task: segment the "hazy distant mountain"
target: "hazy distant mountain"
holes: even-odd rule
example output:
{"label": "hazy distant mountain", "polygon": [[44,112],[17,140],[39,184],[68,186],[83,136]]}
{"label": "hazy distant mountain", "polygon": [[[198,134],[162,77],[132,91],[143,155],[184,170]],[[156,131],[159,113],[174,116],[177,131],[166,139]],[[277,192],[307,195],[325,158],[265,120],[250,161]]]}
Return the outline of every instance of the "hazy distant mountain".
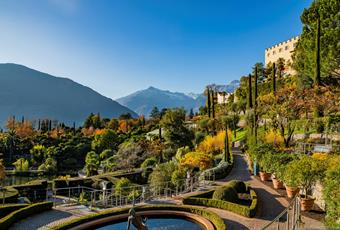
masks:
{"label": "hazy distant mountain", "polygon": [[106,117],[110,118],[119,116],[123,113],[129,113],[136,117],[137,114],[113,100],[103,96],[90,88],[77,83],[69,79],[65,78],[55,77],[26,67],[21,65],[13,64],[0,64],[0,126],[3,126],[7,118],[12,115],[16,116],[19,120],[23,116],[29,119],[47,118],[62,121],[71,124],[75,121],[77,125],[81,125],[86,117],[91,113],[100,113],[102,117]]}
{"label": "hazy distant mountain", "polygon": [[166,90],[162,90],[152,87],[146,88],[148,89],[138,91],[127,96],[117,99],[118,102],[134,111],[138,114],[142,115],[142,114],[148,117],[153,107],[157,106],[160,109],[165,108],[184,107],[188,112],[191,108],[197,111],[200,106],[204,105],[205,99],[203,95],[197,95],[196,99],[183,93],[171,92]]}
{"label": "hazy distant mountain", "polygon": [[[165,90],[158,89],[154,87],[150,87],[146,89],[138,91],[127,96],[117,99],[118,102],[136,112],[137,114],[142,115],[149,116],[152,108],[156,106],[160,109],[165,108],[184,107],[188,112],[192,108],[196,113],[200,106],[204,106],[207,98],[203,94],[191,93],[186,94],[177,92],[172,92]],[[239,87],[239,82],[240,81],[236,80],[227,85],[211,85],[218,91],[225,91],[230,93],[234,92],[237,87]]]}
{"label": "hazy distant mountain", "polygon": [[218,85],[214,84],[210,85],[214,88],[215,91],[221,92],[225,92],[232,93],[239,87],[240,83],[240,81],[238,80],[233,80],[233,81],[226,85]]}

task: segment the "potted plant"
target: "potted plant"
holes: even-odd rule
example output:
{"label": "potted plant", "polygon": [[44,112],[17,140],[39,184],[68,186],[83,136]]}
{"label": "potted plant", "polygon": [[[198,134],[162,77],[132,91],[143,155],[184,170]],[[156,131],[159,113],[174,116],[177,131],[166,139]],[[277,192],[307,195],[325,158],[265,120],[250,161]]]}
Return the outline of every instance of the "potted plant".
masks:
{"label": "potted plant", "polygon": [[261,181],[267,181],[271,179],[271,175],[270,171],[271,165],[272,154],[270,153],[266,153],[265,155],[264,153],[258,161],[258,163],[260,167],[260,171],[259,173]]}
{"label": "potted plant", "polygon": [[299,160],[295,160],[288,164],[288,169],[291,179],[295,181],[296,184],[300,186],[302,191],[301,198],[301,211],[309,211],[313,208],[315,198],[310,196],[313,185],[317,182],[317,180],[321,178],[323,173],[324,169],[317,160],[309,156],[303,155]]}
{"label": "potted plant", "polygon": [[270,171],[272,173],[272,177],[273,187],[276,189],[282,189],[284,188],[283,177],[284,172],[287,164],[291,161],[293,160],[296,155],[294,154],[281,153],[279,154],[274,154],[271,160],[271,164]]}
{"label": "potted plant", "polygon": [[288,198],[293,198],[299,191],[299,185],[297,179],[295,175],[295,172],[299,170],[299,166],[298,164],[299,160],[295,160],[286,165],[284,172],[283,173],[283,180]]}

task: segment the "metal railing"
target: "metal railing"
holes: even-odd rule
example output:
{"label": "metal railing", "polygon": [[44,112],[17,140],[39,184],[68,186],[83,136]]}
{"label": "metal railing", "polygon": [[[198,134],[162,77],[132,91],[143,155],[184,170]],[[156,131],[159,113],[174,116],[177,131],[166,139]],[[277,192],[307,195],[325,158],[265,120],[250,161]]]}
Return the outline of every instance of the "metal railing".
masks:
{"label": "metal railing", "polygon": [[301,221],[301,215],[300,196],[296,195],[289,204],[287,208],[282,211],[276,218],[269,223],[263,227],[262,226],[261,230],[274,229],[278,230],[282,229],[289,230],[297,230]]}
{"label": "metal railing", "polygon": [[[109,189],[96,189],[83,186],[70,187],[56,188],[50,191],[52,200],[55,206],[61,204],[84,204],[91,207],[120,207],[125,205],[142,203],[157,199],[172,198],[185,193],[192,192],[197,189],[204,186],[208,185],[212,182],[207,180],[203,177],[198,175],[179,181],[178,182],[178,186],[174,186],[170,181],[152,186],[150,185],[139,185],[124,187],[117,189],[113,188]],[[215,176],[211,174],[211,178],[215,178]],[[84,197],[81,201],[80,196]]]}

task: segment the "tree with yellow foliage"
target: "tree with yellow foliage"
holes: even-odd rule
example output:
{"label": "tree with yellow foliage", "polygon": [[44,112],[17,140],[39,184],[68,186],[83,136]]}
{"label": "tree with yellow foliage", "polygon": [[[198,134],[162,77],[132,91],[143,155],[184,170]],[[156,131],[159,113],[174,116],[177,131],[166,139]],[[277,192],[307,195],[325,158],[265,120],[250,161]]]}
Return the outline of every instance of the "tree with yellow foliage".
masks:
{"label": "tree with yellow foliage", "polygon": [[211,168],[213,165],[213,157],[210,155],[205,153],[199,152],[188,152],[180,161],[180,165],[181,167],[191,169],[198,168],[202,171],[206,169]]}
{"label": "tree with yellow foliage", "polygon": [[[207,136],[199,145],[197,149],[201,152],[214,155],[217,155],[221,153],[225,150],[225,146],[226,132],[222,130],[217,133],[217,135],[213,136]],[[230,130],[228,130],[228,146],[230,153],[231,151],[231,145],[232,135]]]}

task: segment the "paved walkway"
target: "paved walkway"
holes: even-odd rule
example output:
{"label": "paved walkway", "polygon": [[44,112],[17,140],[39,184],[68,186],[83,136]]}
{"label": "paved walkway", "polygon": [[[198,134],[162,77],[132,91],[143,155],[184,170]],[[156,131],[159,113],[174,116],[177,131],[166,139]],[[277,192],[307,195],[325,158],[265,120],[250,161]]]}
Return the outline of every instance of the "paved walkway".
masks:
{"label": "paved walkway", "polygon": [[[264,184],[255,178],[249,173],[247,164],[243,156],[240,151],[234,151],[234,166],[229,175],[223,180],[216,181],[217,186],[223,184],[230,180],[236,179],[248,182],[256,191],[259,201],[259,208],[257,214],[254,218],[247,218],[228,211],[214,208],[206,208],[219,214],[224,220],[227,226],[228,230],[231,229],[239,230],[248,229],[255,230],[259,229],[272,220],[288,206],[288,201],[276,191],[270,187]],[[57,225],[64,221],[91,213],[83,207],[83,209],[78,206],[69,207],[65,206],[57,206],[59,207],[51,211],[36,215],[20,222],[12,227],[11,230],[38,229],[49,229],[49,227]],[[309,218],[304,218],[301,220],[307,224],[300,229],[325,229],[324,225],[320,222]],[[157,203],[179,203],[178,196],[176,199],[170,200],[161,200]],[[283,223],[280,224],[280,229],[284,229]],[[276,229],[276,226],[272,226],[274,227],[269,229]]]}

